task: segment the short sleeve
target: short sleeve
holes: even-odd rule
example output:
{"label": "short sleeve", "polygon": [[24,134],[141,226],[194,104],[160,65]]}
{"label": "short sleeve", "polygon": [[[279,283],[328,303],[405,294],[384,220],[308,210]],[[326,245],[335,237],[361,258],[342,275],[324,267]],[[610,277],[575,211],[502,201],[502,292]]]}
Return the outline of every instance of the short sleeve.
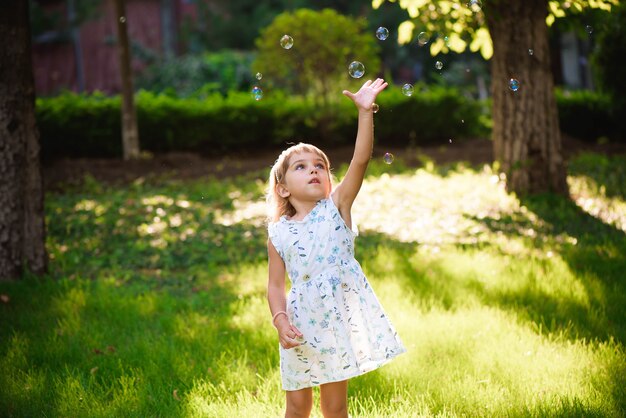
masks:
{"label": "short sleeve", "polygon": [[274,222],[268,224],[268,235],[273,245],[281,257],[282,259],[283,257],[283,249],[280,240],[280,236],[278,230],[278,223]]}

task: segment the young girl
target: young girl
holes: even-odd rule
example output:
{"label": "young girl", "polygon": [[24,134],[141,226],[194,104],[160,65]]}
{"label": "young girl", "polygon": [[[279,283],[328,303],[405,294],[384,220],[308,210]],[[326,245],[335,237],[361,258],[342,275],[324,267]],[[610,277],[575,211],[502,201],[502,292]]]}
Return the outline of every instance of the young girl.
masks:
{"label": "young girl", "polygon": [[[268,230],[268,250],[269,264],[268,299],[274,325],[278,331],[282,385],[286,392],[286,417],[308,417],[312,408],[312,387],[320,386],[321,409],[325,417],[347,417],[347,379],[378,368],[406,350],[389,321],[354,256],[354,239],[357,234],[352,226],[351,207],[361,186],[373,147],[373,106],[375,98],[388,84],[381,79],[367,81],[357,93],[342,91],[358,108],[358,130],[353,158],[343,180],[332,190],[330,166],[327,156],[315,146],[301,143],[283,151],[272,168],[269,180],[268,202],[270,211]],[[285,292],[285,273],[292,282],[287,298]]]}

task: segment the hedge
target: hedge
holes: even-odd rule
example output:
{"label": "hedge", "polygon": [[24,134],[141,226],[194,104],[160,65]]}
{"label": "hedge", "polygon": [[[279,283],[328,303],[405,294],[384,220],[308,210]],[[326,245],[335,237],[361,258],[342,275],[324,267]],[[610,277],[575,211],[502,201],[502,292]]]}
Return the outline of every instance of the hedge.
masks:
{"label": "hedge", "polygon": [[[225,97],[217,94],[204,98],[180,98],[142,91],[135,95],[141,148],[152,152],[193,151],[214,155],[243,148],[252,149],[275,146],[289,142],[314,140],[318,143],[339,144],[351,143],[355,138],[357,114],[352,103],[343,97],[341,101],[325,105],[299,97],[287,96],[278,92],[266,95],[261,101],[255,101],[248,93],[231,93]],[[43,157],[66,156],[116,157],[121,155],[120,113],[120,98],[95,94],[87,95],[67,92],[55,97],[37,99],[37,119],[41,135],[42,153]],[[376,135],[378,143],[405,143],[410,140],[422,143],[451,137],[456,138],[484,135],[486,131],[479,121],[480,104],[467,99],[451,89],[437,88],[421,92],[410,97],[402,95],[399,88],[393,87],[379,97],[380,109],[376,116]]]}
{"label": "hedge", "polygon": [[[288,142],[311,141],[318,143],[340,145],[353,143],[356,132],[357,113],[349,100],[345,99],[325,105],[299,97],[287,96],[279,92],[267,93],[261,101],[255,101],[250,94],[238,92],[224,96],[216,94],[203,98],[179,98],[142,91],[136,94],[137,112],[141,149],[153,152],[192,151],[212,155],[244,149],[250,150],[279,146]],[[396,86],[391,86],[377,100],[380,108],[375,118],[377,143],[392,145],[411,144],[416,145],[445,140],[488,136],[490,119],[485,104],[467,98],[454,89],[441,87],[427,89],[416,85],[416,93],[410,97],[404,96]],[[67,92],[53,98],[38,98],[36,108],[37,120],[41,135],[42,157],[49,158],[57,156],[92,157],[121,157],[120,96],[108,97],[99,93],[87,95]],[[568,95],[557,93],[562,131],[588,140],[610,135],[615,124],[606,97],[587,92]]]}
{"label": "hedge", "polygon": [[624,123],[617,114],[609,96],[604,94],[585,90],[575,91],[563,91],[557,88],[556,93],[557,105],[559,113],[559,119],[561,131],[571,136],[587,141],[596,141],[601,138],[611,138],[626,141],[626,138],[619,138],[619,126]]}

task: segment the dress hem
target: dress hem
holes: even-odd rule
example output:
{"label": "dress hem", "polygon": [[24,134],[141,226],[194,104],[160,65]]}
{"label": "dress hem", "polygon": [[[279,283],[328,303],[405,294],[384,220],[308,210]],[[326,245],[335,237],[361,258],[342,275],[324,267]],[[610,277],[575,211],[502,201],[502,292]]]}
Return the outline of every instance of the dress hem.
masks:
{"label": "dress hem", "polygon": [[335,378],[322,381],[321,379],[319,383],[312,384],[295,389],[287,389],[283,384],[282,389],[286,391],[295,391],[310,388],[317,387],[324,384],[338,382],[346,380],[363,375],[376,370],[387,364],[393,360],[398,356],[408,351],[404,348],[402,349],[398,351],[391,357],[383,360],[377,363],[375,367],[365,371],[359,370],[358,372],[346,375],[339,378]]}

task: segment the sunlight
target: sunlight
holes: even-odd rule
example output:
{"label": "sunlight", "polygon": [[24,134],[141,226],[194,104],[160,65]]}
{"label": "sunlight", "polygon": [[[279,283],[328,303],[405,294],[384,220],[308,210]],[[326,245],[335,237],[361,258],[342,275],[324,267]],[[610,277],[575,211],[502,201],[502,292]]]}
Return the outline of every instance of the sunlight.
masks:
{"label": "sunlight", "polygon": [[384,174],[379,177],[368,177],[364,183],[360,194],[353,207],[353,218],[362,231],[370,230],[384,233],[403,242],[415,242],[435,244],[450,243],[474,243],[489,240],[487,226],[473,218],[496,218],[505,213],[512,213],[519,210],[519,202],[505,191],[503,183],[492,172],[490,166],[485,166],[481,172],[474,172],[468,169],[449,173],[447,177],[443,177],[432,171],[425,169],[417,169],[414,174],[390,175]]}
{"label": "sunlight", "polygon": [[590,177],[580,175],[578,176],[568,176],[567,180],[570,188],[570,192],[577,205],[584,211],[606,223],[626,232],[626,201],[617,197],[606,196],[606,190],[604,186],[599,184]]}
{"label": "sunlight", "polygon": [[227,211],[220,209],[215,209],[214,214],[215,218],[214,222],[224,226],[228,226],[239,223],[244,222],[248,223],[256,227],[262,227],[265,221],[267,212],[265,201],[252,201],[251,195],[247,195],[243,196],[238,196],[233,198],[232,203],[234,207],[233,211]]}

